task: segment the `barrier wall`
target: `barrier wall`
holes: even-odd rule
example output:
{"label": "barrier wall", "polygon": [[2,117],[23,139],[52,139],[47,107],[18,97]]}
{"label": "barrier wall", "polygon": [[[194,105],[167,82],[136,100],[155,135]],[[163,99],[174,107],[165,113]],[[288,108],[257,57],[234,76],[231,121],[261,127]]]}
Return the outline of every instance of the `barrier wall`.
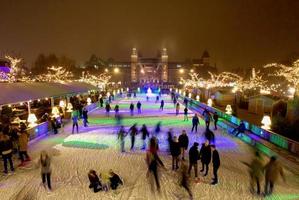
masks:
{"label": "barrier wall", "polygon": [[[248,131],[249,131],[256,136],[255,141],[252,141],[252,138],[247,138],[243,136],[242,140],[255,146],[259,147],[263,144],[258,142],[258,140],[263,139],[277,146],[290,152],[294,153],[299,156],[299,143],[295,141],[268,130],[263,129],[260,127],[243,120],[245,124]],[[220,118],[225,121],[235,126],[239,125],[241,120],[238,118],[234,116],[227,114],[224,112],[220,110],[213,107],[211,107],[205,104],[183,96],[179,95],[179,99],[183,100],[186,98],[188,99],[188,106],[197,110],[201,113],[202,113],[204,109],[205,109],[212,113],[217,112]],[[229,131],[232,127],[227,124],[221,123],[221,119],[218,124]],[[262,151],[266,151],[268,154],[270,150],[263,149]]]}

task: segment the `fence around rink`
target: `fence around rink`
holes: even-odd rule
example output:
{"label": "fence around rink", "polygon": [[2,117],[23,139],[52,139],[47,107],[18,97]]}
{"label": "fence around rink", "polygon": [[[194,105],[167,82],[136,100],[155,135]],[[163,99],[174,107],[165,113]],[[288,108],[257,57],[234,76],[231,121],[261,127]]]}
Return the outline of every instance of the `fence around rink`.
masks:
{"label": "fence around rink", "polygon": [[[281,148],[295,154],[299,157],[299,143],[295,141],[268,130],[263,129],[260,127],[243,120],[245,124],[246,128],[250,133],[250,136],[243,133],[241,139],[245,142],[254,146],[262,151],[268,155],[272,155],[275,154],[271,149],[263,144],[261,140],[264,140]],[[219,126],[229,131],[227,132],[231,134],[231,130],[236,127],[240,124],[241,119],[231,115],[227,114],[220,110],[190,98],[179,95],[179,99],[183,101],[186,97],[188,101],[188,107],[197,111],[201,114],[205,109],[212,113],[217,112],[219,116]]]}

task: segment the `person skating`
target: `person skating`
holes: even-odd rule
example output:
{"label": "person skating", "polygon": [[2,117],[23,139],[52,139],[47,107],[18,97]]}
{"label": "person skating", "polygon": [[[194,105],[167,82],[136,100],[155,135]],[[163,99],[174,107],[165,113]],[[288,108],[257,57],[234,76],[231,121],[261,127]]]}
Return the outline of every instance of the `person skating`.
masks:
{"label": "person skating", "polygon": [[155,128],[155,135],[157,136],[161,131],[161,122],[158,122]]}
{"label": "person skating", "polygon": [[178,102],[176,105],[176,115],[179,115],[180,105]]}
{"label": "person skating", "polygon": [[105,108],[106,112],[106,116],[108,116],[109,118],[111,107],[110,105],[107,101]]}
{"label": "person skating", "polygon": [[133,102],[131,102],[130,107],[129,106],[130,109],[130,113],[132,117],[134,114],[134,106]]}
{"label": "person skating", "polygon": [[179,141],[180,146],[182,155],[182,160],[185,160],[185,152],[188,148],[189,143],[189,139],[185,130],[183,130],[181,135],[180,135],[178,139]]}
{"label": "person skating", "polygon": [[95,170],[90,170],[88,174],[88,176],[90,183],[89,188],[92,188],[94,192],[94,193],[98,192],[102,190],[102,184]]}
{"label": "person skating", "polygon": [[46,151],[42,151],[40,157],[38,161],[38,165],[40,166],[41,170],[41,174],[42,182],[45,188],[46,187],[46,182],[49,190],[51,190],[52,189],[51,184],[51,171],[52,173],[51,164],[51,159],[49,155],[48,155]]}
{"label": "person skating", "polygon": [[115,114],[115,118],[117,118],[119,114],[119,105],[117,103],[114,108]]}
{"label": "person skating", "polygon": [[243,133],[244,135],[246,128],[244,121],[241,121],[239,126],[232,131],[232,133],[233,135],[236,131],[237,133],[235,135],[237,138],[240,133]]}
{"label": "person skating", "polygon": [[214,123],[214,127],[215,125],[214,129],[217,130],[217,125],[219,117],[218,113],[216,112],[215,111],[213,117]]}
{"label": "person skating", "polygon": [[175,108],[177,104],[177,100],[175,96],[174,95],[173,102]]}
{"label": "person skating", "polygon": [[200,157],[202,165],[202,170],[201,168],[200,172],[204,172],[205,169],[205,173],[204,176],[207,176],[209,169],[209,165],[211,161],[211,148],[208,140],[206,140],[204,144],[203,142],[201,149],[200,150]]}
{"label": "person skating", "polygon": [[190,199],[194,198],[193,197],[192,192],[190,188],[190,179],[188,174],[188,170],[187,166],[186,161],[182,161],[181,164],[181,169],[180,167],[181,171],[180,184],[181,187],[185,188],[189,195]]}
{"label": "person skating", "polygon": [[203,113],[204,121],[205,119],[206,128],[209,128],[211,117],[211,116],[208,110],[205,109]]}
{"label": "person skating", "polygon": [[131,148],[129,149],[133,150],[134,148],[135,142],[135,138],[138,132],[138,130],[136,126],[137,126],[136,122],[132,127],[130,127],[129,131],[131,138]]}
{"label": "person skating", "polygon": [[78,131],[79,133],[78,128],[79,130],[78,123],[79,118],[78,120],[79,111],[76,110],[72,112],[72,135],[74,132],[75,126],[78,134]]}
{"label": "person skating", "polygon": [[110,169],[109,175],[110,173],[109,181],[110,179],[110,186],[112,190],[116,190],[119,185],[123,185],[123,181],[121,180],[120,176],[111,170]]}
{"label": "person skating", "polygon": [[192,119],[192,127],[191,131],[192,133],[195,129],[196,134],[197,132],[197,128],[199,124],[199,119],[196,113]]}
{"label": "person skating", "polygon": [[188,121],[188,108],[186,106],[184,109],[184,121]]}
{"label": "person skating", "polygon": [[155,102],[156,104],[159,100],[159,96],[156,96],[156,100]]}
{"label": "person skating", "polygon": [[164,100],[161,100],[160,106],[160,110],[162,110],[163,112],[164,106]]}
{"label": "person skating", "polygon": [[194,142],[193,146],[190,148],[189,153],[189,166],[188,173],[190,176],[192,167],[194,168],[195,178],[199,177],[198,176],[198,161],[200,157],[198,149],[198,145],[200,145],[196,142]]}
{"label": "person skating", "polygon": [[118,133],[118,138],[120,141],[121,152],[125,152],[125,138],[127,134],[124,128],[124,126],[121,126],[121,127]]}
{"label": "person skating", "polygon": [[151,139],[150,146],[150,147],[148,151],[147,152],[146,157],[146,161],[148,168],[147,176],[151,173],[153,174],[156,184],[157,190],[160,191],[160,185],[158,173],[158,167],[162,167],[165,169],[163,162],[162,162],[157,153],[157,147],[154,141],[152,140]]}
{"label": "person skating", "polygon": [[208,139],[209,143],[210,144],[215,144],[215,134],[209,129],[207,127],[204,133],[204,135],[207,141]]}
{"label": "person skating", "polygon": [[173,140],[173,131],[171,127],[167,133],[168,137],[167,136],[168,148],[170,155],[171,153],[171,147]]}
{"label": "person skating", "polygon": [[141,107],[142,105],[140,101],[138,101],[136,107],[137,105],[138,114],[141,114]]}
{"label": "person skating", "polygon": [[176,170],[180,167],[178,165],[179,159],[179,157],[181,153],[180,146],[179,142],[176,136],[173,137],[173,143],[172,141],[171,147],[172,163],[172,170]]}
{"label": "person skating", "polygon": [[55,117],[52,117],[50,121],[52,129],[53,129],[53,133],[56,134],[58,133],[57,120]]}
{"label": "person skating", "polygon": [[218,175],[217,173],[220,166],[220,159],[218,151],[216,149],[215,145],[211,145],[210,148],[211,146],[212,155],[213,171],[214,178],[213,179],[213,180],[211,184],[214,185],[218,183]]}
{"label": "person skating", "polygon": [[274,186],[280,175],[285,183],[286,181],[284,174],[283,169],[280,163],[278,162],[276,157],[274,156],[273,155],[270,159],[270,160],[266,166],[264,167],[265,173],[265,192],[264,190],[265,196],[271,195],[273,192]]}
{"label": "person skating", "polygon": [[0,152],[2,156],[4,167],[4,173],[7,174],[8,172],[8,168],[7,164],[9,161],[11,171],[13,172],[14,170],[13,162],[12,160],[13,146],[12,141],[9,136],[4,134],[0,132]]}
{"label": "person skating", "polygon": [[88,109],[87,111],[86,107],[84,107],[82,112],[83,122],[84,127],[87,127],[88,121]]}
{"label": "person skating", "polygon": [[143,147],[142,148],[143,150],[146,149],[146,138],[149,137],[149,132],[145,124],[143,124],[141,129],[140,132],[142,133]]}
{"label": "person skating", "polygon": [[188,107],[188,100],[185,96],[184,101],[185,108],[186,107]]}
{"label": "person skating", "polygon": [[103,102],[103,97],[101,97],[99,101],[100,101],[100,106],[102,109],[103,105],[104,101]]}
{"label": "person skating", "polygon": [[[19,153],[21,161],[21,164],[18,166],[24,166],[26,161],[31,161],[31,159],[28,154],[27,151],[28,148],[29,134],[26,130],[26,128],[25,124],[22,124],[20,128],[20,132],[18,133]],[[25,155],[25,159],[24,157]]]}
{"label": "person skating", "polygon": [[255,191],[255,185],[257,186],[257,190],[256,191],[258,195],[259,195],[261,191],[260,186],[260,184],[263,173],[264,168],[262,158],[260,155],[259,151],[255,152],[255,156],[254,157],[250,163],[242,162],[249,167],[250,183],[250,190],[253,194]]}

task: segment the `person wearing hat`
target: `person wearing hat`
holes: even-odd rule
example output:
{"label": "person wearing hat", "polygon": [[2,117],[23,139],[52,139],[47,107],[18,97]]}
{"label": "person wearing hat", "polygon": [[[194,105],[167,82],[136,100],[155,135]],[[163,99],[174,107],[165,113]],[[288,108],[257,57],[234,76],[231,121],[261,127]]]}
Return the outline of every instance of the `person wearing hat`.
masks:
{"label": "person wearing hat", "polygon": [[198,167],[197,163],[200,157],[199,154],[198,148],[199,144],[196,142],[194,142],[193,146],[190,148],[189,153],[189,165],[188,174],[190,175],[192,167],[194,168],[195,176],[196,179],[198,175],[197,169]]}

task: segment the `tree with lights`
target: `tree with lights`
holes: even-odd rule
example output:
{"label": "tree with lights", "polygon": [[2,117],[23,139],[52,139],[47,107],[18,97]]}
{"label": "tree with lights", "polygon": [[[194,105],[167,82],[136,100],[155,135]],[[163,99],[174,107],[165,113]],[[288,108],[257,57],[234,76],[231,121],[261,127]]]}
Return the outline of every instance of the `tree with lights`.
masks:
{"label": "tree with lights", "polygon": [[47,82],[56,82],[63,83],[67,81],[70,81],[73,76],[72,72],[66,70],[64,67],[60,66],[51,66],[53,67],[48,67],[48,72],[47,74],[43,74],[36,76],[36,78],[38,81]]}
{"label": "tree with lights", "polygon": [[108,85],[111,78],[111,76],[106,73],[102,73],[98,75],[92,75],[89,73],[82,72],[82,76],[79,81],[88,83],[96,86],[100,88],[105,89],[107,85]]}

